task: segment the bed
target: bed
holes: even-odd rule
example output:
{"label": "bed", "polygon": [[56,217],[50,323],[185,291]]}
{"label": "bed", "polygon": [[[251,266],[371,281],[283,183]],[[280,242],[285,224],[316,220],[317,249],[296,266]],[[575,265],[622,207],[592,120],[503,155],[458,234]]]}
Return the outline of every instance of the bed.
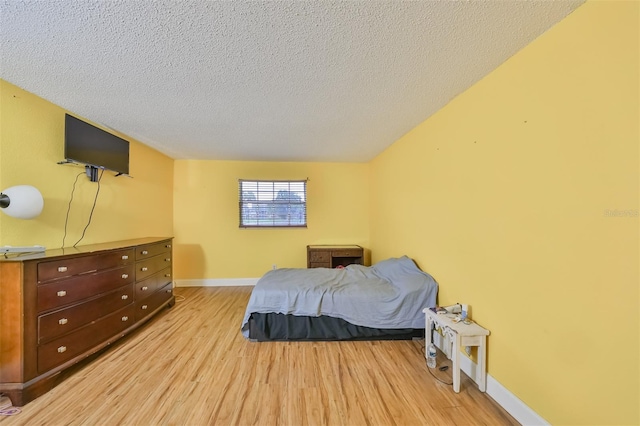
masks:
{"label": "bed", "polygon": [[438,283],[427,273],[420,270],[410,258],[403,256],[382,261],[372,266],[352,265],[340,269],[318,268],[304,269],[286,268],[269,271],[257,283],[251,294],[242,323],[241,332],[245,338],[256,341],[291,340],[354,340],[405,339],[424,336],[425,319],[422,311],[425,307],[436,306]]}

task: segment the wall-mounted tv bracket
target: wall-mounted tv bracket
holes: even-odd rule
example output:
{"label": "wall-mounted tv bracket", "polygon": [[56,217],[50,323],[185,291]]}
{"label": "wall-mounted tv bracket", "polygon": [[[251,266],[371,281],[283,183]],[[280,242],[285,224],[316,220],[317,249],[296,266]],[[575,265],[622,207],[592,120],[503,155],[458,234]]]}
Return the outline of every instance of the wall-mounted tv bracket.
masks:
{"label": "wall-mounted tv bracket", "polygon": [[[100,167],[91,165],[84,165],[86,174],[89,178],[91,182],[97,182],[99,177],[98,176],[98,171],[104,168]],[[57,165],[58,164],[63,165],[65,164],[78,165],[82,166],[83,164],[74,161],[68,160],[58,161]],[[125,176],[130,178],[134,178],[132,176],[121,172],[116,172],[115,177],[121,176]]]}

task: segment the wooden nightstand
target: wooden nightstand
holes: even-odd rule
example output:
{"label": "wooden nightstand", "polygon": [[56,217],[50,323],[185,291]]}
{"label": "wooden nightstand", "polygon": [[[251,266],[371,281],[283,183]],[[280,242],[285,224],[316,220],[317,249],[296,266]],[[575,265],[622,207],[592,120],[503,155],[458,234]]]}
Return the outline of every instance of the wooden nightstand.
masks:
{"label": "wooden nightstand", "polygon": [[[486,337],[491,333],[474,322],[466,324],[461,321],[457,323],[453,321],[456,315],[452,314],[438,314],[427,308],[422,311],[425,313],[426,327],[425,331],[426,339],[426,348],[431,342],[431,328],[433,324],[442,328],[443,334],[447,334],[451,338],[452,344],[451,356],[452,358],[453,380],[453,389],[457,394],[460,390],[460,346],[477,346],[478,367],[474,379],[478,385],[480,391],[485,393],[486,387]],[[427,356],[426,349],[425,351],[425,357]]]}
{"label": "wooden nightstand", "polygon": [[357,245],[307,245],[307,268],[323,267],[328,268],[334,268],[338,266],[346,266],[350,264],[363,264],[364,253],[363,248]]}

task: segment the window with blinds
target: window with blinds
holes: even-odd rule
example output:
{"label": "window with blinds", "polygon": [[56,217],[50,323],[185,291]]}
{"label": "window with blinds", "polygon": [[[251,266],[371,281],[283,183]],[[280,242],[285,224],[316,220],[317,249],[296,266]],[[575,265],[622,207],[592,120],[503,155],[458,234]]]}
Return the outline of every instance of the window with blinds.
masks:
{"label": "window with blinds", "polygon": [[264,227],[307,227],[306,202],[306,181],[273,181],[239,180],[239,224],[240,228]]}

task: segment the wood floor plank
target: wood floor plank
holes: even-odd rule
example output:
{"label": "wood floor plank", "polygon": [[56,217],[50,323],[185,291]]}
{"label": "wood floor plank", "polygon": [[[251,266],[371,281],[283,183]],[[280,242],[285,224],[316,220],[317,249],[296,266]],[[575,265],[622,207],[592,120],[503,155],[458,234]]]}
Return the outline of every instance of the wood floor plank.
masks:
{"label": "wood floor plank", "polygon": [[[239,330],[252,287],[222,287],[218,288],[177,288],[178,301],[175,307],[163,311],[146,326],[109,348],[91,362],[74,368],[63,382],[51,391],[23,407],[20,415],[0,417],[0,426],[23,425],[368,425],[483,425],[517,425],[516,421],[462,373],[460,394],[454,393],[451,385],[439,382],[427,369],[423,353],[424,341],[290,342],[250,342],[242,337]],[[451,371],[439,372],[433,373],[444,382],[451,382]],[[440,357],[439,364],[451,363]]]}

